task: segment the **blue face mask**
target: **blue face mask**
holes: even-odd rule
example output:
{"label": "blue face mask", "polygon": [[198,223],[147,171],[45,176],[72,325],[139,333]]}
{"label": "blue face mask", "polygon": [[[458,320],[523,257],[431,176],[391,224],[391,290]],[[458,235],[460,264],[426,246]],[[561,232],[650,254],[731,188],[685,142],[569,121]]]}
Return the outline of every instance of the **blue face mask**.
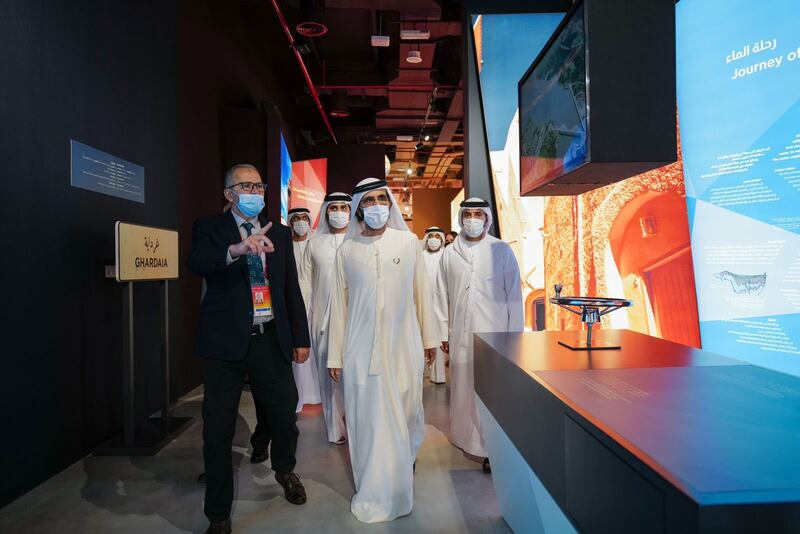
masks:
{"label": "blue face mask", "polygon": [[240,212],[248,218],[251,218],[259,214],[265,206],[263,195],[255,194],[238,194],[238,201],[236,205]]}

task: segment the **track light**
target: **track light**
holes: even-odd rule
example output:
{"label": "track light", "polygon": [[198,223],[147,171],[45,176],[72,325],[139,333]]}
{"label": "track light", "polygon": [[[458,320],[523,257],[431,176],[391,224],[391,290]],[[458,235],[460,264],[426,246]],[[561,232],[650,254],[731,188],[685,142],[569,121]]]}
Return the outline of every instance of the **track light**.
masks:
{"label": "track light", "polygon": [[346,90],[340,89],[335,89],[332,94],[330,115],[334,117],[346,117],[350,115],[348,104],[348,95]]}
{"label": "track light", "polygon": [[415,148],[415,151],[418,151],[425,147],[424,146],[423,143],[419,142],[421,143],[417,143],[414,148]]}
{"label": "track light", "polygon": [[424,141],[426,141],[426,142],[430,140],[430,135],[427,135],[427,133],[424,137]]}

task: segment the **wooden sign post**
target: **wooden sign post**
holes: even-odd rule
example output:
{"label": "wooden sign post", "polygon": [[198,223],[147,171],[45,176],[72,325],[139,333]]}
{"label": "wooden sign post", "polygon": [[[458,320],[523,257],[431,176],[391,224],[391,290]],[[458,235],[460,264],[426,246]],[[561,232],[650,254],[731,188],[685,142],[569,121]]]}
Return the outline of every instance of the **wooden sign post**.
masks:
{"label": "wooden sign post", "polygon": [[[122,455],[141,456],[154,454],[188,427],[193,419],[171,417],[170,381],[169,324],[169,281],[179,277],[179,233],[174,230],[139,225],[118,221],[115,226],[116,256],[116,280],[124,284],[123,301],[123,432],[102,445],[95,451],[95,455]],[[150,417],[145,425],[136,425],[134,316],[134,282],[158,281],[161,285],[161,340],[160,351],[164,374],[161,417]]]}

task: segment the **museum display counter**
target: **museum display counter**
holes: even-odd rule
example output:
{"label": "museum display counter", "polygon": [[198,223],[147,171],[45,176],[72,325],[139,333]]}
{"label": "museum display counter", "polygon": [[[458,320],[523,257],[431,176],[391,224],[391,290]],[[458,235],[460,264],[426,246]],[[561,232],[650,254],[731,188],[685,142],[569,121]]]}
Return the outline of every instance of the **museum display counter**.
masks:
{"label": "museum display counter", "polygon": [[603,330],[596,333],[598,340],[621,346],[620,350],[573,351],[557,342],[568,332],[475,333],[475,384],[479,411],[502,515],[515,532],[612,532],[616,533],[763,532],[796,532],[800,523],[800,378],[626,330]]}

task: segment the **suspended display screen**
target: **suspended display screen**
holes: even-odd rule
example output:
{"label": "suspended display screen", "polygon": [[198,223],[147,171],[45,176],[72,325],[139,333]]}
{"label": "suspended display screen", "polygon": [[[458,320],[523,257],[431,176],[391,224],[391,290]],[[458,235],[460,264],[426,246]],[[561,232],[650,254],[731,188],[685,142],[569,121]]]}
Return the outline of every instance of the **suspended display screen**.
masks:
{"label": "suspended display screen", "polygon": [[586,78],[585,18],[582,2],[564,20],[555,33],[550,45],[545,48],[522,79],[519,86],[520,118],[521,185],[523,192],[551,181],[579,167],[588,162]]}

